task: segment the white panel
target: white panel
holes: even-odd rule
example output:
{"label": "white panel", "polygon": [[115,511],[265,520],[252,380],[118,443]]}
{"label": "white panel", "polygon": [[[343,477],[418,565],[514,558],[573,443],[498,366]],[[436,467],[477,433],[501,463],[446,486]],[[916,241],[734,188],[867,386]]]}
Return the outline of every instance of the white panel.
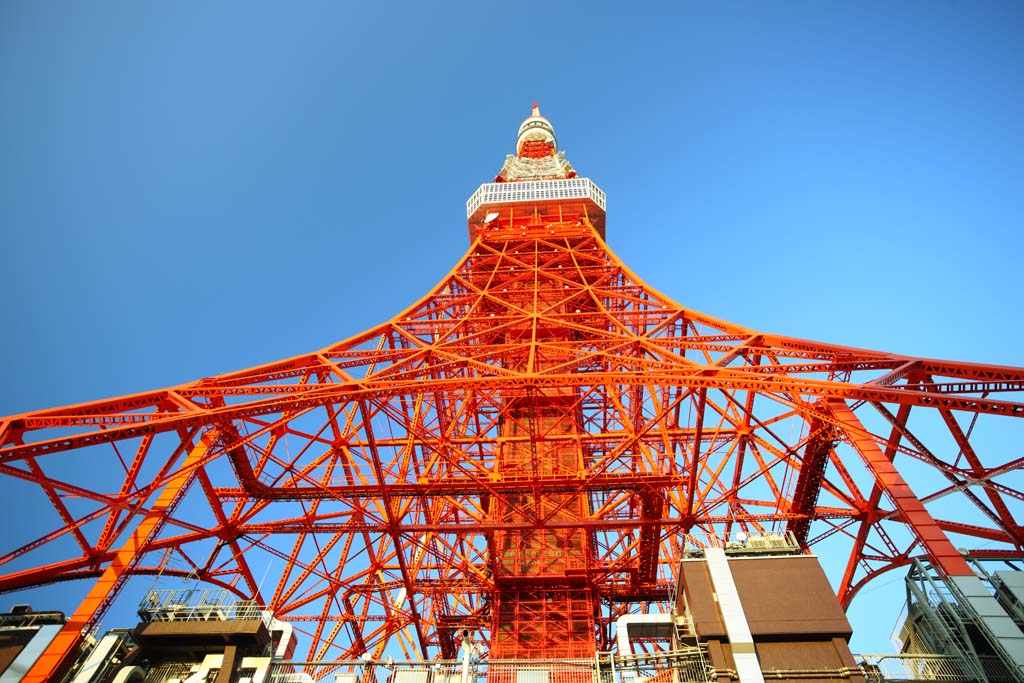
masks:
{"label": "white panel", "polygon": [[1019,675],[1024,676],[1024,634],[1002,607],[992,596],[978,576],[951,576],[951,580],[974,612],[982,619],[984,625],[996,640],[999,647],[1013,663]]}
{"label": "white panel", "polygon": [[108,634],[103,637],[92,651],[75,676],[72,683],[89,683],[93,678],[100,668],[106,661],[111,651],[121,641],[121,635],[117,634]]}
{"label": "white panel", "polygon": [[755,652],[736,652],[743,649],[753,650],[753,640],[728,563],[724,550],[719,548],[707,548],[704,553],[728,636],[733,649],[733,655],[736,662],[740,683],[765,683]]}
{"label": "white panel", "polygon": [[999,579],[1003,586],[1013,597],[1018,604],[1024,605],[1024,571],[1001,571],[995,572],[994,576]]}
{"label": "white panel", "polygon": [[549,669],[530,668],[532,669],[520,669],[516,671],[516,683],[549,683],[550,673]]}
{"label": "white panel", "polygon": [[741,683],[755,682],[759,681],[763,683],[764,679],[759,663],[759,661],[755,653],[737,653],[733,652],[733,657],[736,664],[738,677]]}
{"label": "white panel", "polygon": [[429,675],[429,670],[425,669],[399,669],[394,672],[393,683],[426,683]]}
{"label": "white panel", "polygon": [[16,658],[0,676],[0,683],[19,683],[31,667],[61,629],[62,625],[46,625],[39,628],[38,632],[25,646]]}

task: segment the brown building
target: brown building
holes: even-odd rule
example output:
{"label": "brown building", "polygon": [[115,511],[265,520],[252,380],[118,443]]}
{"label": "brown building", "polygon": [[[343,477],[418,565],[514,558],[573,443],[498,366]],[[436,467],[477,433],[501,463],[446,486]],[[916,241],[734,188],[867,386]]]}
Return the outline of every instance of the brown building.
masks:
{"label": "brown building", "polygon": [[864,677],[847,646],[852,629],[816,557],[805,555],[779,555],[742,548],[729,549],[707,548],[700,557],[683,560],[679,571],[676,610],[691,625],[693,638],[707,645],[709,662],[720,683],[738,679],[742,683],[759,683],[763,680],[820,683],[844,681],[863,683]]}
{"label": "brown building", "polygon": [[33,612],[29,605],[15,605],[9,613],[0,615],[0,672],[3,676],[3,680],[19,680],[54,637],[66,621],[64,613],[54,611],[40,612]]}

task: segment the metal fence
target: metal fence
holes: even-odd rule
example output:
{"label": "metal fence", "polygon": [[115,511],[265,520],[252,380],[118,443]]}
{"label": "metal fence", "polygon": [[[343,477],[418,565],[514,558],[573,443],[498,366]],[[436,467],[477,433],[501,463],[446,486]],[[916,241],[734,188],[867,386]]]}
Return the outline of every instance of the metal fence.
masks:
{"label": "metal fence", "polygon": [[588,178],[572,178],[537,181],[528,181],[504,183],[486,183],[481,185],[467,201],[467,218],[472,216],[481,205],[502,204],[548,200],[589,199],[602,209],[606,210],[606,194]]}
{"label": "metal fence", "polygon": [[[701,647],[632,657],[618,657],[600,652],[594,660],[492,660],[471,661],[464,673],[462,661],[426,662],[356,661],[332,662],[275,662],[262,683],[315,683],[321,681],[329,683],[711,683],[718,673],[709,667],[706,654]],[[899,683],[962,682],[978,680],[971,670],[957,657],[941,655],[872,654],[855,656],[860,668],[832,671],[828,677],[846,678],[854,674],[863,674],[869,683]],[[990,683],[1010,683],[1009,679],[989,678]],[[794,673],[806,678],[813,672],[802,670]],[[783,677],[788,672],[775,672]]]}
{"label": "metal fence", "polygon": [[971,669],[958,657],[943,655],[907,655],[903,654],[873,655],[855,655],[869,683],[891,683],[941,681],[970,681],[976,678]]}
{"label": "metal fence", "polygon": [[145,676],[144,683],[179,683],[188,679],[199,669],[194,665],[186,663],[165,663],[150,670]]}
{"label": "metal fence", "polygon": [[425,662],[356,661],[348,662],[281,662],[273,664],[264,683],[312,683],[318,681],[333,683],[684,683],[690,681],[702,683],[710,680],[703,652],[690,651],[623,658],[600,655],[592,660],[491,660],[471,661],[466,667],[459,661]]}
{"label": "metal fence", "polygon": [[[273,662],[242,673],[238,683],[636,683],[714,683],[716,675],[725,674],[735,679],[735,671],[715,671],[708,666],[706,654],[693,649],[622,658],[601,653],[593,660],[510,660],[470,661],[466,667],[459,661],[420,662],[362,661]],[[781,678],[827,677],[840,680],[862,673],[868,683],[925,683],[938,682],[965,683],[979,680],[958,657],[941,655],[873,654],[855,656],[860,668],[816,672],[812,670],[765,672]],[[163,663],[144,673],[144,683],[205,683],[216,678],[217,669],[189,663]],[[988,683],[1012,683],[1012,677],[998,674],[987,678]]]}
{"label": "metal fence", "polygon": [[198,589],[194,590],[150,590],[139,605],[138,614],[143,621],[221,621],[266,619],[266,614],[259,604],[249,601],[238,601],[225,590],[215,589]]}
{"label": "metal fence", "polygon": [[431,662],[290,662],[274,663],[264,683],[310,683],[314,681],[328,681],[332,683],[597,683],[595,662],[591,660],[578,661],[570,660],[549,661],[539,660],[505,662],[491,660],[470,663],[463,678],[463,663],[455,661]]}
{"label": "metal fence", "polygon": [[[716,672],[708,666],[706,652],[699,648],[626,657],[600,653],[592,660],[499,660],[422,662],[364,661],[271,662],[268,669],[253,670],[239,680],[248,683],[625,683],[712,683],[717,673],[735,676],[735,672]],[[855,656],[860,668],[821,672],[825,677],[843,679],[860,672],[869,683],[916,683],[977,681],[977,676],[957,657],[942,655],[871,654]],[[216,669],[205,670],[196,664],[165,663],[147,671],[144,683],[202,683],[203,677],[210,680],[216,677]],[[814,670],[773,672],[779,677],[809,677]],[[1011,679],[998,676],[988,678],[989,683],[1010,683]]]}

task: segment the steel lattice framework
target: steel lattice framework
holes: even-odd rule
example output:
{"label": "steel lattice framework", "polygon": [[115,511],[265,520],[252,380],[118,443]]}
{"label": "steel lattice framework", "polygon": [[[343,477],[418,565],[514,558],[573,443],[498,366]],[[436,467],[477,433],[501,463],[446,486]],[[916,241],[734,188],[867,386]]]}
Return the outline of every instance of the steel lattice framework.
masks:
{"label": "steel lattice framework", "polygon": [[[410,658],[453,655],[461,628],[504,655],[577,656],[581,647],[609,647],[611,620],[665,597],[686,536],[793,531],[804,547],[847,557],[837,590],[844,605],[872,578],[924,555],[950,575],[971,572],[955,546],[981,547],[976,554],[1024,557],[1020,446],[1024,369],[914,358],[757,332],[686,308],[647,286],[603,242],[603,219],[574,198],[493,207],[486,220],[471,220],[472,247],[422,300],[384,324],[307,355],[156,391],[0,419],[0,468],[5,488],[54,513],[51,531],[0,556],[0,591],[87,578],[93,587],[31,675],[39,681],[68,661],[86,628],[102,615],[131,574],[190,576],[264,604],[303,632],[308,658],[337,658],[398,651]],[[258,576],[269,560],[284,569],[261,591]],[[543,158],[546,150],[533,139],[518,160]],[[502,641],[499,633],[531,624],[536,632]]]}

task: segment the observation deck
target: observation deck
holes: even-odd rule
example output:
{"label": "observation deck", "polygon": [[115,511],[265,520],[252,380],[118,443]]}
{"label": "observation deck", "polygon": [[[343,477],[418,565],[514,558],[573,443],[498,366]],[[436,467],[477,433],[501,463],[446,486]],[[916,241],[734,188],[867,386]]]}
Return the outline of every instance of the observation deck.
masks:
{"label": "observation deck", "polygon": [[536,218],[535,212],[543,211],[564,222],[572,215],[589,221],[603,238],[605,234],[606,195],[590,178],[572,177],[573,178],[487,183],[481,185],[466,202],[470,239],[475,239],[479,232],[488,229],[491,223],[496,221],[503,227],[514,227],[519,224],[527,225]]}

